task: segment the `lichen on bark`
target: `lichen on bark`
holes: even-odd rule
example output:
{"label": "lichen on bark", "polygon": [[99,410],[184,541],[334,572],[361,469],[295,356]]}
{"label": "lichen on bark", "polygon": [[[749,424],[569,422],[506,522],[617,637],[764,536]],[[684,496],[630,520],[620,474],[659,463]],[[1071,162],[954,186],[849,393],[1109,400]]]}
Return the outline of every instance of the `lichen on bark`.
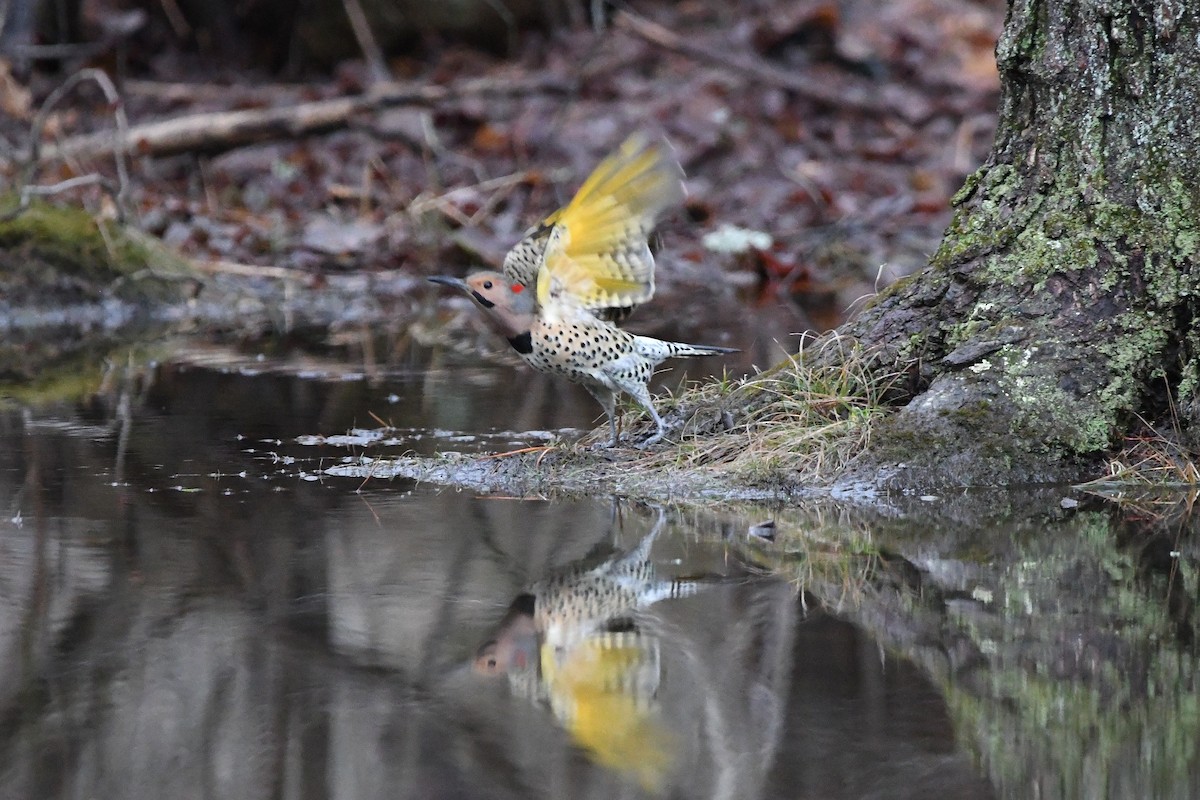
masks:
{"label": "lichen on bark", "polygon": [[1075,478],[1087,461],[1113,445],[1138,417],[1158,421],[1179,409],[1194,442],[1200,429],[1198,342],[1194,326],[1200,298],[1200,121],[1200,11],[1182,0],[1146,4],[1123,0],[1013,0],[997,53],[1003,88],[998,131],[991,155],[955,197],[956,211],[941,246],[924,273],[884,293],[843,331],[879,348],[878,365],[892,370],[900,360],[918,358],[914,397],[890,422],[862,469],[891,471],[891,484],[992,484]]}

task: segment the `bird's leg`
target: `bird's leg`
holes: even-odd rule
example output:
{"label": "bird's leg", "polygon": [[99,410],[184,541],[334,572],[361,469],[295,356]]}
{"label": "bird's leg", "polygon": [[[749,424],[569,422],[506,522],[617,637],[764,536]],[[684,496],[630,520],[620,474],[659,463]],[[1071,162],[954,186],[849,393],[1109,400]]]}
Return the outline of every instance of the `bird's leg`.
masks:
{"label": "bird's leg", "polygon": [[656,425],[656,433],[646,439],[640,446],[645,447],[656,443],[664,437],[665,433],[665,424],[662,419],[654,408],[652,404],[648,403],[644,406],[653,419]]}
{"label": "bird's leg", "polygon": [[590,384],[583,384],[589,393],[602,405],[608,419],[610,429],[611,439],[606,447],[616,447],[618,443],[618,435],[616,413],[616,392],[604,386],[594,386]]}
{"label": "bird's leg", "polygon": [[647,411],[655,423],[657,432],[641,443],[640,447],[646,447],[660,441],[665,434],[665,424],[653,405],[652,399],[648,389],[645,384],[638,382],[625,384],[621,386],[635,401]]}

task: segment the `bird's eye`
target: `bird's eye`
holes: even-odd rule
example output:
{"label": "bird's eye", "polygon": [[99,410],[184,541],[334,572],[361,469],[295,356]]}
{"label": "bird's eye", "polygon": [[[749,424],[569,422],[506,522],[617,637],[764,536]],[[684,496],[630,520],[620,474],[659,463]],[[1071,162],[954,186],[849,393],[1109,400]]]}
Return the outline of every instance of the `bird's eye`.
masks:
{"label": "bird's eye", "polygon": [[491,280],[483,282],[482,287],[486,290],[490,290],[493,286],[493,284]]}

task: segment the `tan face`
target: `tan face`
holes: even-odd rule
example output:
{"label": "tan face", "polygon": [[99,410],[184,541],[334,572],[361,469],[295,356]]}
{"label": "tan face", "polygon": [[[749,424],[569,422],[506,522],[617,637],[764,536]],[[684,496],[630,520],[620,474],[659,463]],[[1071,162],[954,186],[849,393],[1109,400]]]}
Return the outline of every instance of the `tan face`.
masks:
{"label": "tan face", "polygon": [[501,274],[493,272],[481,272],[469,276],[465,281],[466,289],[480,305],[486,308],[497,306],[504,308],[511,308],[520,303],[521,295],[528,291],[522,284],[510,282]]}
{"label": "tan face", "polygon": [[[485,318],[492,329],[512,342],[515,337],[521,337],[529,332],[535,321],[537,312],[535,292],[519,283],[514,282],[497,272],[486,271],[473,274],[466,279],[444,276],[435,276],[428,279],[432,282],[453,287],[469,295],[485,313]],[[518,348],[518,352],[529,352],[525,350]]]}
{"label": "tan face", "polygon": [[434,276],[427,279],[432,282],[457,288],[470,296],[485,310],[521,314],[533,313],[535,307],[534,292],[520,283],[511,281],[501,273],[489,271],[473,273],[465,279],[446,276]]}
{"label": "tan face", "polygon": [[534,668],[537,664],[538,638],[531,615],[513,612],[509,614],[501,623],[494,638],[482,645],[477,651],[473,666],[476,673],[491,676],[524,671]]}

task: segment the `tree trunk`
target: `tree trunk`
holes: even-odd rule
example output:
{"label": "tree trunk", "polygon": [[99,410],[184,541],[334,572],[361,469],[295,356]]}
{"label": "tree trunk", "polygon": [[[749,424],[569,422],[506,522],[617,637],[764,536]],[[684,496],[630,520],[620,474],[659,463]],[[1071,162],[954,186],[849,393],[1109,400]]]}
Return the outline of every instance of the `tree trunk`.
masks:
{"label": "tree trunk", "polygon": [[843,331],[871,348],[877,368],[910,370],[914,381],[908,403],[888,424],[858,474],[888,487],[995,485],[1078,478],[1141,420],[1176,428],[1193,445],[1200,440],[1200,335],[1195,328],[1200,301],[1200,24],[1200,5],[1192,0],[1010,0],[1008,19],[996,51],[1003,87],[998,131],[991,155],[954,199],[957,210],[940,248],[925,271],[883,294]]}

